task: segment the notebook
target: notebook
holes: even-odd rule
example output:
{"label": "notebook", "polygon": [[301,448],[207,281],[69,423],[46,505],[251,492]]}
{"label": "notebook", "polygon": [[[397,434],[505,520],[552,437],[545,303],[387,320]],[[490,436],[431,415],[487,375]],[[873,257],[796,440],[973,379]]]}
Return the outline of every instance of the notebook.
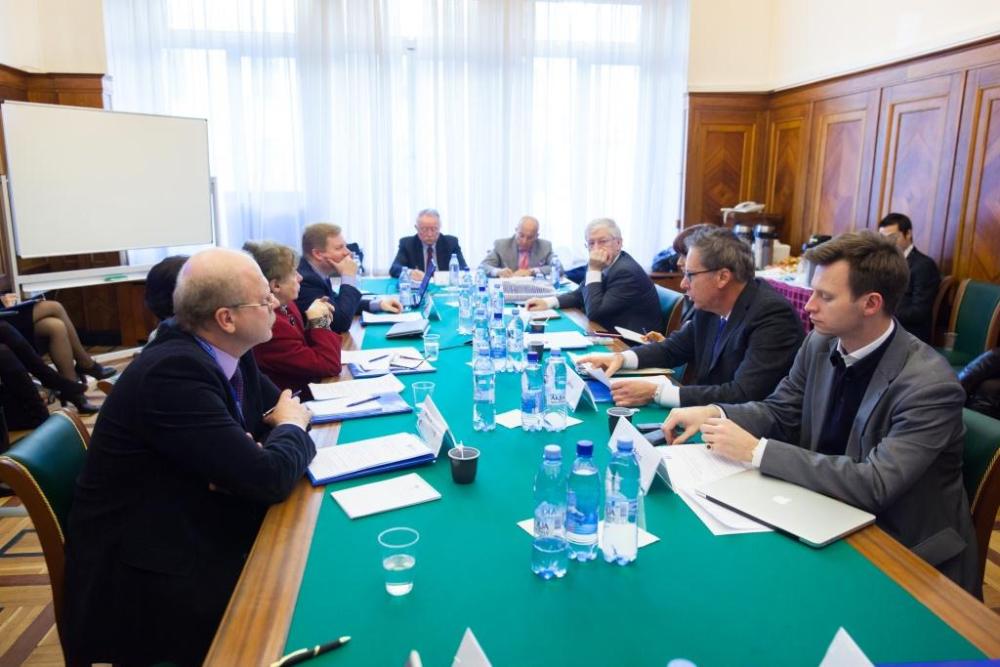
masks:
{"label": "notebook", "polygon": [[361,418],[411,412],[412,408],[396,393],[380,395],[364,395],[316,401],[309,401],[303,404],[312,411],[311,423],[317,424]]}
{"label": "notebook", "polygon": [[399,433],[390,435],[363,440],[352,443],[319,448],[308,468],[308,474],[313,485],[318,486],[337,481],[375,474],[401,468],[412,467],[434,461],[436,456],[419,437],[410,433]]}
{"label": "notebook", "polygon": [[411,322],[400,322],[393,325],[385,334],[387,339],[402,338],[411,338],[422,337],[429,324],[428,320],[422,318]]}
{"label": "notebook", "polygon": [[713,501],[738,513],[747,516],[775,529],[789,534],[812,547],[820,548],[873,523],[875,515],[853,507],[843,502],[780,479],[763,475],[756,468],[720,479],[697,488],[698,493]]}
{"label": "notebook", "polygon": [[332,492],[331,496],[351,519],[357,518],[440,499],[441,495],[417,473],[410,473],[404,475]]}

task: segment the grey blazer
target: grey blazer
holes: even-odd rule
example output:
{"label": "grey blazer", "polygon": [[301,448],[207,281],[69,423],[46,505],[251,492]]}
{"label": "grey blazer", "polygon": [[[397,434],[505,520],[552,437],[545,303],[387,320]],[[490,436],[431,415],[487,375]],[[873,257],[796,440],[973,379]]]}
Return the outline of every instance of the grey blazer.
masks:
{"label": "grey blazer", "polygon": [[[497,277],[501,269],[506,268],[517,270],[518,266],[518,253],[516,238],[513,237],[495,240],[493,248],[480,265],[491,277]],[[538,268],[543,273],[547,273],[550,269],[549,265],[552,254],[552,247],[550,242],[542,239],[537,239],[529,254],[529,264],[531,268]]]}
{"label": "grey blazer", "polygon": [[760,472],[790,481],[874,513],[881,528],[968,591],[980,598],[977,557],[968,500],[963,484],[962,457],[965,430],[962,415],[964,393],[946,360],[896,323],[896,332],[874,373],[852,425],[844,456],[825,455],[815,452],[835,372],[829,357],[837,339],[813,332],[806,339],[788,374],[769,397],[759,402],[720,405],[728,417],[754,435],[768,438]]}

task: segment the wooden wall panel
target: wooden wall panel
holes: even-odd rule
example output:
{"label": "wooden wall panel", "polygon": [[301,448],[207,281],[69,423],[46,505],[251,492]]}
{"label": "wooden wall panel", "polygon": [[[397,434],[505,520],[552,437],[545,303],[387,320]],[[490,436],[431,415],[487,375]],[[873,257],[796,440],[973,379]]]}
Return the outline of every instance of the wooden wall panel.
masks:
{"label": "wooden wall panel", "polygon": [[809,134],[811,126],[811,105],[801,104],[778,109],[769,114],[766,184],[763,200],[769,212],[781,216],[783,223],[780,234],[781,240],[798,249],[802,243],[802,211],[804,198]]}
{"label": "wooden wall panel", "polygon": [[[869,227],[876,228],[879,220],[890,212],[905,213],[914,223],[914,244],[941,264],[945,264],[944,246],[947,216],[965,76],[963,72],[914,82],[884,88],[881,105],[878,143],[876,148]],[[947,274],[951,266],[942,266]]]}
{"label": "wooden wall panel", "polygon": [[805,217],[803,221],[803,236],[814,234],[837,234],[865,227],[869,200],[872,163],[871,157],[876,135],[878,92],[851,95],[820,102],[814,105],[812,124],[813,147],[806,187]]}
{"label": "wooden wall panel", "polygon": [[957,274],[962,277],[1000,283],[1000,182],[1000,65],[971,71],[969,75],[962,122],[962,135],[959,141],[959,166],[956,170],[955,191],[961,191],[963,205],[959,222],[960,250],[957,259]]}

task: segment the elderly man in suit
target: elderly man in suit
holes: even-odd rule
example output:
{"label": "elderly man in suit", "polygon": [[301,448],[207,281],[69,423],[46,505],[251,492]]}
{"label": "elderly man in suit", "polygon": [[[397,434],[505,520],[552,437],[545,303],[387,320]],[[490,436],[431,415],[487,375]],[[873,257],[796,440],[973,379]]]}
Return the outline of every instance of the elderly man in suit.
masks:
{"label": "elderly man in suit", "polygon": [[[962,475],[964,391],[942,356],[901,327],[892,316],[909,280],[906,261],[893,242],[871,232],[846,233],[805,253],[806,258],[818,266],[812,284],[814,291],[805,308],[816,327],[801,348],[789,373],[766,400],[755,402],[674,409],[662,425],[669,442],[682,442],[700,429],[704,441],[719,455],[750,463],[764,474],[782,478],[874,513],[884,530],[974,595],[981,596],[974,535]],[[675,438],[676,427],[685,429]]]}
{"label": "elderly man in suit", "polygon": [[414,236],[400,238],[397,254],[390,268],[390,275],[397,279],[404,267],[411,269],[411,278],[415,281],[421,280],[432,260],[436,267],[447,270],[452,254],[457,255],[461,270],[467,270],[468,266],[463,255],[458,239],[454,236],[441,234],[441,224],[440,215],[435,209],[425,209],[418,213],[415,227],[417,232]]}
{"label": "elderly man in suit", "polygon": [[504,278],[515,276],[530,276],[549,273],[552,253],[551,242],[539,238],[539,222],[535,217],[525,216],[520,219],[513,237],[495,240],[493,248],[480,265],[490,276]]}
{"label": "elderly man in suit", "polygon": [[642,333],[662,329],[663,323],[657,293],[654,285],[645,270],[626,252],[622,250],[622,234],[615,221],[608,218],[601,218],[588,223],[585,232],[585,240],[590,253],[584,284],[572,292],[555,297],[533,298],[526,303],[529,310],[542,310],[550,308],[582,308],[589,319],[610,330],[618,325]]}
{"label": "elderly man in suit", "polygon": [[652,401],[667,407],[698,405],[713,402],[740,402],[764,399],[788,372],[804,337],[802,324],[791,304],[764,281],[755,277],[750,247],[726,228],[711,228],[688,238],[685,243],[688,250],[682,286],[693,303],[695,311],[689,322],[662,342],[649,343],[621,353],[584,356],[580,361],[593,363],[612,375],[621,368],[668,367],[690,364],[694,372],[694,381],[682,387],[642,380],[619,380],[612,383],[612,397],[618,406],[641,406]]}
{"label": "elderly man in suit", "polygon": [[[297,269],[302,278],[296,304],[301,312],[305,313],[316,299],[327,299],[334,307],[331,329],[336,332],[343,333],[349,330],[355,315],[364,310],[375,312],[385,311],[395,313],[401,312],[402,306],[396,297],[387,297],[380,300],[362,298],[358,285],[358,263],[354,259],[338,225],[323,223],[316,223],[305,227],[302,237],[302,254]],[[334,275],[340,275],[340,291],[334,291],[330,279]]]}
{"label": "elderly man in suit", "polygon": [[160,325],[158,335],[127,368],[104,404],[75,491],[67,530],[64,643],[68,665],[107,662],[131,665],[162,663],[196,665],[202,663],[269,505],[283,501],[301,479],[316,450],[306,430],[311,413],[286,391],[281,393],[258,369],[250,349],[270,338],[277,302],[255,261],[240,251],[211,249],[192,256],[181,270],[174,296],[175,318]]}
{"label": "elderly man in suit", "polygon": [[904,254],[909,270],[909,279],[906,291],[903,296],[895,313],[896,318],[905,329],[925,342],[931,344],[933,324],[932,320],[933,306],[941,281],[940,272],[934,260],[917,250],[913,244],[911,220],[905,215],[898,213],[890,213],[879,222],[879,232],[893,240]]}

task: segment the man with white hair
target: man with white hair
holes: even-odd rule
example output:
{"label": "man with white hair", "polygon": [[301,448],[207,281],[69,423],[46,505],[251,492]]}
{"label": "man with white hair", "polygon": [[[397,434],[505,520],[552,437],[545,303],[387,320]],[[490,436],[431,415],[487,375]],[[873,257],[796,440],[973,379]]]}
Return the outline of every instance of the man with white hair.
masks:
{"label": "man with white hair", "polygon": [[490,277],[532,276],[538,274],[547,274],[552,255],[552,246],[550,242],[539,238],[539,221],[531,216],[523,216],[517,224],[514,236],[496,240],[493,248],[480,265]]}
{"label": "man with white hair", "polygon": [[67,531],[63,639],[68,664],[107,662],[126,664],[200,664],[206,654],[268,506],[283,501],[303,475],[316,450],[306,431],[311,413],[286,391],[282,393],[258,369],[250,349],[270,338],[276,302],[256,262],[243,252],[210,248],[191,257],[181,270],[174,294],[175,320],[162,323],[157,336],[126,369],[102,408],[76,489]]}
{"label": "man with white hair", "polygon": [[621,326],[642,334],[662,330],[664,325],[655,286],[644,269],[626,252],[622,250],[622,234],[615,221],[607,218],[601,218],[588,223],[585,232],[585,241],[590,254],[584,285],[572,292],[555,297],[530,299],[526,304],[529,310],[542,310],[550,308],[581,308],[589,319],[612,331],[615,326]]}

